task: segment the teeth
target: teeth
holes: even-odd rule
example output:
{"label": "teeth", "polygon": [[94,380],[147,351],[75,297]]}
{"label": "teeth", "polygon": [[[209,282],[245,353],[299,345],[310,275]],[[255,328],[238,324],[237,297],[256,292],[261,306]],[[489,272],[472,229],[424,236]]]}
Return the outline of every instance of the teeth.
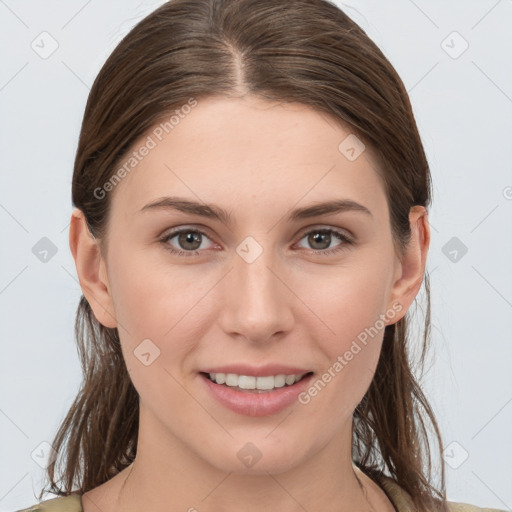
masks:
{"label": "teeth", "polygon": [[280,388],[286,385],[290,386],[299,381],[306,374],[292,375],[287,375],[281,374],[274,376],[250,376],[233,374],[215,373],[209,373],[210,379],[218,384],[224,384],[230,387],[238,387],[241,389],[271,390],[275,388]]}
{"label": "teeth", "polygon": [[269,390],[273,389],[275,385],[274,382],[275,380],[273,376],[266,376],[264,377],[257,377],[256,382],[257,389],[262,390]]}
{"label": "teeth", "polygon": [[274,387],[275,387],[279,388],[285,386],[286,376],[281,374],[282,375],[276,375],[274,378]]}
{"label": "teeth", "polygon": [[238,378],[237,376],[238,383],[238,387],[242,388],[243,389],[256,389],[256,377],[254,376],[239,376]]}
{"label": "teeth", "polygon": [[295,375],[287,375],[285,379],[285,383],[288,385],[292,385],[295,381]]}

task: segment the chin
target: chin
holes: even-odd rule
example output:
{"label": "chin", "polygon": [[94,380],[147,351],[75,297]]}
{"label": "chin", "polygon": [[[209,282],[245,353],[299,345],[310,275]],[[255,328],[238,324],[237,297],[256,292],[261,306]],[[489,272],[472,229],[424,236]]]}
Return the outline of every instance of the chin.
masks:
{"label": "chin", "polygon": [[281,432],[281,436],[270,439],[267,432],[259,436],[243,436],[228,441],[228,445],[220,443],[217,445],[219,449],[212,453],[210,451],[209,462],[216,468],[224,472],[231,472],[236,474],[261,475],[285,473],[293,469],[308,457],[306,439],[301,441],[297,436],[285,435],[285,431]]}

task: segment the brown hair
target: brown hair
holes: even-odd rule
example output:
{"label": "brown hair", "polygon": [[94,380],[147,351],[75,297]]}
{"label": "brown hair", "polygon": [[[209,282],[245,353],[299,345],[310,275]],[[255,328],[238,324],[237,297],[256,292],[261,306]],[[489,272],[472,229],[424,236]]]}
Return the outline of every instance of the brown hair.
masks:
{"label": "brown hair", "polygon": [[[324,0],[170,0],[141,21],[122,40],[104,64],[91,89],[85,111],[75,162],[72,186],[72,203],[84,212],[90,231],[102,243],[105,239],[111,195],[99,198],[96,192],[111,178],[119,163],[138,139],[174,110],[194,99],[216,96],[237,97],[250,94],[272,101],[302,103],[348,127],[377,155],[379,173],[387,195],[393,241],[400,256],[410,239],[409,212],[413,205],[431,206],[430,172],[405,87],[394,68],[365,32],[334,4]],[[358,467],[377,480],[386,473],[411,495],[419,511],[444,510],[446,498],[442,439],[433,412],[414,375],[408,346],[410,313],[385,329],[381,356],[372,383],[354,413],[353,446]],[[50,464],[47,473],[51,486],[48,491],[58,495],[87,492],[112,478],[135,459],[138,433],[139,398],[124,364],[117,328],[106,328],[97,321],[85,296],[80,297],[75,326],[84,379],[80,390],[56,435],[52,446],[65,461],[60,488],[55,479],[57,463]],[[440,482],[438,490],[432,482],[431,459],[426,419],[430,420],[439,446]],[[430,296],[428,272],[424,276],[427,305],[421,355],[414,371],[422,371],[430,334]]]}

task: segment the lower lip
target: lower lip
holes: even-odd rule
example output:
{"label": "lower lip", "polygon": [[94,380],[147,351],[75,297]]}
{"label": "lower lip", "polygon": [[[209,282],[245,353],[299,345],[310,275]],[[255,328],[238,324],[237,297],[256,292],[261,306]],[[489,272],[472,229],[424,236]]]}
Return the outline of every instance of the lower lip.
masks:
{"label": "lower lip", "polygon": [[217,384],[210,380],[206,375],[201,373],[200,376],[205,383],[209,391],[218,402],[234,412],[248,416],[259,417],[274,414],[284,409],[293,403],[298,400],[298,396],[308,385],[314,374],[308,375],[296,383],[290,386],[286,386],[262,393],[247,391],[249,392],[239,391],[233,387]]}

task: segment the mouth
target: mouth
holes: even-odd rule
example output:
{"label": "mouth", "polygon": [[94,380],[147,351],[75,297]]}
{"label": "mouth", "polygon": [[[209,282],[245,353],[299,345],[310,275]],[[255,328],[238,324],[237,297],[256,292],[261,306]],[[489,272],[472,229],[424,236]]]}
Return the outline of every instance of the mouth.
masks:
{"label": "mouth", "polygon": [[272,392],[278,389],[291,387],[301,381],[305,378],[313,374],[313,372],[309,372],[301,374],[291,374],[289,375],[283,374],[263,376],[255,376],[241,375],[230,373],[213,373],[199,372],[206,378],[215,384],[230,388],[236,391],[248,393],[265,393]]}
{"label": "mouth", "polygon": [[297,374],[249,375],[214,372],[199,372],[200,379],[204,384],[207,393],[220,405],[238,414],[254,417],[260,417],[275,414],[298,402],[298,397],[307,387],[313,378],[314,372],[309,372]]}

